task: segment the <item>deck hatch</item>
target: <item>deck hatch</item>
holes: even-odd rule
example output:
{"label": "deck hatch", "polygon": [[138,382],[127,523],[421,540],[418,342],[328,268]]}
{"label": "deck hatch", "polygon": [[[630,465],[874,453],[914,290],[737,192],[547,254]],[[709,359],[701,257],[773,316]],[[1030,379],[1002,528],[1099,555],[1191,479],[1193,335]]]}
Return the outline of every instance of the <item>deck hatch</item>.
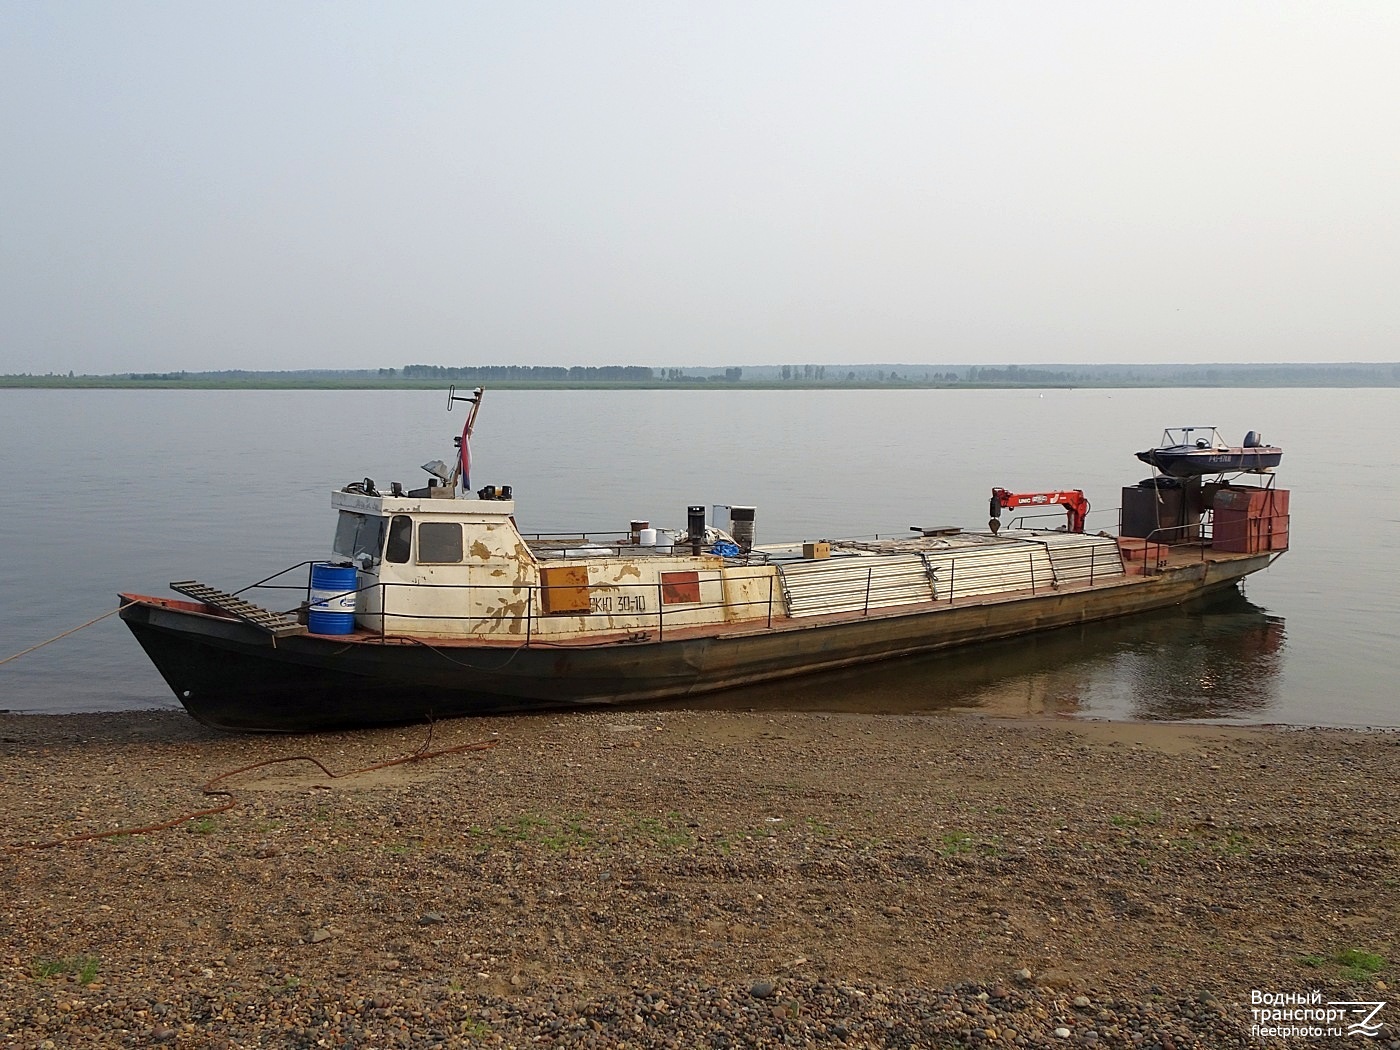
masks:
{"label": "deck hatch", "polygon": [[1125,575],[1121,551],[1116,540],[1112,537],[1069,533],[1036,534],[1032,539],[1046,546],[1056,579],[1060,584],[1075,583],[1087,583],[1106,578]]}
{"label": "deck hatch", "polygon": [[933,599],[931,579],[921,557],[916,554],[857,556],[780,564],[779,569],[790,616],[795,617],[882,608],[927,602]]}
{"label": "deck hatch", "polygon": [[1034,590],[1051,586],[1055,573],[1044,545],[1014,541],[1000,543],[957,546],[939,551],[928,552],[924,556],[936,581],[937,599],[950,601],[976,596]]}

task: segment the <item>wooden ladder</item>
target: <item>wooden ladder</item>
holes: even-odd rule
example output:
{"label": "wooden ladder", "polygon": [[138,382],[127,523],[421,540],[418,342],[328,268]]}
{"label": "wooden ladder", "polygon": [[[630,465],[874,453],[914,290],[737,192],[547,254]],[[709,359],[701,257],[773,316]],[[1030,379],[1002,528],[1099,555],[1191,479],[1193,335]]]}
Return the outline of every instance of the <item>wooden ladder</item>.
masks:
{"label": "wooden ladder", "polygon": [[237,596],[196,581],[190,580],[169,583],[171,589],[263,630],[276,637],[307,633],[307,628],[295,620],[252,603]]}

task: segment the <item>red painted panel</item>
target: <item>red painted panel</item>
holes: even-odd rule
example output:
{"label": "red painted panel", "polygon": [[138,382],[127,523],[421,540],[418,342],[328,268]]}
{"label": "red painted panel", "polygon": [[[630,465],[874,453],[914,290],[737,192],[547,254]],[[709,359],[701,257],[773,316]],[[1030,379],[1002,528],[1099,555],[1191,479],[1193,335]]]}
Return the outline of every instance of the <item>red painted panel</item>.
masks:
{"label": "red painted panel", "polygon": [[661,589],[663,605],[691,603],[700,603],[699,575],[697,571],[661,572]]}

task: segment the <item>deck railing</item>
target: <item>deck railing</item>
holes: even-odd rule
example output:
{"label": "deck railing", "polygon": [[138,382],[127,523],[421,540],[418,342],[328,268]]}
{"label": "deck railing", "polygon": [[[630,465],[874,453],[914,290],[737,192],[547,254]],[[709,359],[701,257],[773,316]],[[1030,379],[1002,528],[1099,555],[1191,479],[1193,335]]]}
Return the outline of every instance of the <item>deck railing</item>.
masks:
{"label": "deck railing", "polygon": [[1212,553],[1254,553],[1281,552],[1288,549],[1291,522],[1289,514],[1273,513],[1231,519],[1225,522],[1218,521],[1208,509],[1199,522],[1153,529],[1146,537],[1136,537],[1162,546],[1167,549],[1158,557],[1158,569],[1163,568],[1171,551],[1193,551],[1202,562]]}
{"label": "deck railing", "polygon": [[[798,612],[781,574],[766,567],[744,575],[741,566],[695,570],[700,594],[720,589],[720,602],[668,602],[664,583],[618,583],[589,589],[590,609],[545,613],[544,584],[412,583],[373,581],[359,588],[360,623],[377,621],[381,640],[395,635],[394,625],[433,621],[472,624],[508,621],[519,625],[515,632],[463,630],[464,637],[519,637],[523,645],[549,645],[553,632],[540,629],[546,623],[568,618],[616,636],[652,634],[659,640],[671,631],[693,625],[714,626],[714,619],[695,620],[696,611],[725,608],[734,627],[762,624],[771,628],[775,618],[857,612],[862,616],[936,603],[952,606],[993,599],[998,595],[1033,594],[1072,585],[1093,586],[1105,574],[1122,575],[1122,562],[1116,555],[1110,559],[1095,545],[1051,551],[1045,545],[1028,543],[1023,559],[1006,557],[1004,548],[970,548],[966,553],[922,561],[926,591],[908,586],[913,577],[898,571],[882,580],[877,556],[837,556],[844,568],[857,570],[820,587],[815,602]],[[294,612],[304,612],[310,601],[311,562],[300,562],[237,591],[295,592],[300,599]],[[464,592],[474,596],[460,603],[475,608],[468,612],[394,609],[397,594],[448,594]],[[518,613],[502,614],[505,603],[490,600],[493,593],[525,604]],[[746,581],[762,581],[757,596],[733,598]],[[289,582],[298,570],[305,570],[302,580]],[[451,608],[452,600],[438,603]]]}

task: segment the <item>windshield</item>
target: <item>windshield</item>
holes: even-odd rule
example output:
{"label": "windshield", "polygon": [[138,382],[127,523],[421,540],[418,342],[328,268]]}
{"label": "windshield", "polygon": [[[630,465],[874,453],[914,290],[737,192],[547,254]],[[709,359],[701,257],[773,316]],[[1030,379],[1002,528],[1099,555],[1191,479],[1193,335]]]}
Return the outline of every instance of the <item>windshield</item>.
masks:
{"label": "windshield", "polygon": [[386,523],[384,518],[341,510],[339,515],[333,547],[334,554],[350,560],[363,567],[363,555],[368,555],[371,565],[378,565],[381,556]]}

